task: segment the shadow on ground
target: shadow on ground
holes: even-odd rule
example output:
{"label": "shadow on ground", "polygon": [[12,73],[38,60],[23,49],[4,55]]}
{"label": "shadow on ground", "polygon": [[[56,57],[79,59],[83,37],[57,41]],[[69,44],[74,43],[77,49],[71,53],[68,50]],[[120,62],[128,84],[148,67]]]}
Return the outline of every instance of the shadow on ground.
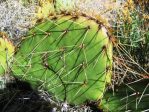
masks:
{"label": "shadow on ground", "polygon": [[40,98],[40,96],[39,96],[37,91],[33,90],[28,83],[19,81],[17,81],[15,82],[6,84],[6,88],[4,90],[0,90],[0,112],[52,112],[52,109],[49,102],[47,102]]}
{"label": "shadow on ground", "polygon": [[[49,102],[48,102],[41,98],[38,91],[32,89],[30,85],[26,82],[21,81],[17,80],[14,82],[8,83],[6,84],[6,88],[2,90],[0,90],[0,112],[58,112],[53,110],[55,107],[58,108],[60,108],[53,105]],[[91,110],[86,112],[101,112],[101,111],[97,109],[97,107],[93,104],[89,104]],[[73,112],[72,110],[71,112]],[[79,110],[78,112],[80,112]]]}

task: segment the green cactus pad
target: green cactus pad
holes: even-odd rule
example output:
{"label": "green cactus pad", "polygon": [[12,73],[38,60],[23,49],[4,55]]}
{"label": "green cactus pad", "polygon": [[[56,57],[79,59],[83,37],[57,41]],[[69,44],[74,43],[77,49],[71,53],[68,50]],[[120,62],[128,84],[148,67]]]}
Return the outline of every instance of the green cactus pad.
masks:
{"label": "green cactus pad", "polygon": [[81,104],[88,100],[92,100],[95,101],[101,98],[105,89],[107,82],[110,82],[111,77],[112,57],[112,43],[107,35],[106,28],[98,21],[90,17],[85,16],[87,15],[74,16],[67,14],[62,14],[54,17],[51,17],[47,20],[43,21],[30,30],[28,34],[22,41],[19,48],[16,52],[15,59],[12,70],[15,76],[27,81],[31,83],[33,87],[41,87],[45,89],[54,95],[54,96],[62,101],[66,101],[71,104]]}
{"label": "green cactus pad", "polygon": [[14,47],[10,41],[8,41],[8,38],[7,40],[6,35],[1,32],[0,33],[0,76],[3,75],[5,74],[3,73],[5,73],[7,69],[9,64],[10,64],[12,56],[14,52]]}
{"label": "green cactus pad", "polygon": [[148,108],[148,104],[149,98],[148,96],[149,92],[149,83],[148,79],[144,80],[146,79],[130,84],[125,84],[127,85],[122,84],[121,86],[117,87],[115,87],[115,91],[111,90],[108,90],[105,94],[99,106],[105,112],[124,112],[128,111],[133,112],[147,112]]}

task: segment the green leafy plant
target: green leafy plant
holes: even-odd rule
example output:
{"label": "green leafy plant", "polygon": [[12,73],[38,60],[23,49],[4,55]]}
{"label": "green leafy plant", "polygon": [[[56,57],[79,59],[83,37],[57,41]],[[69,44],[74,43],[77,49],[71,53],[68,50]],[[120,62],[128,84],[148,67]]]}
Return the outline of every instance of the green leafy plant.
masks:
{"label": "green leafy plant", "polygon": [[110,83],[111,78],[112,60],[112,42],[109,36],[105,27],[101,22],[95,19],[85,15],[73,15],[66,13],[67,14],[62,14],[51,17],[46,20],[42,20],[42,22],[38,24],[28,32],[27,36],[23,39],[19,47],[16,51],[15,58],[12,69],[14,76],[27,81],[34,87],[40,87],[45,89],[49,92],[54,94],[54,96],[62,101],[65,101],[71,104],[81,104],[89,100],[92,101],[96,101],[102,98],[107,83]]}

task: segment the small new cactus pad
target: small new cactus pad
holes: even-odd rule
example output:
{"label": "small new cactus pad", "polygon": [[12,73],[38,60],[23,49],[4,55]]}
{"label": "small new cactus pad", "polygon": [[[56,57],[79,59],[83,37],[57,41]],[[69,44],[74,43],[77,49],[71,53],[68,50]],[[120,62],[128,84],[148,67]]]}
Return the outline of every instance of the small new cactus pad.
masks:
{"label": "small new cactus pad", "polygon": [[76,1],[77,0],[55,0],[54,5],[55,3],[55,7],[57,11],[65,11],[63,10],[72,11],[76,6],[75,7],[76,3],[75,5]]}
{"label": "small new cactus pad", "polygon": [[9,64],[10,64],[12,58],[11,58],[14,52],[14,47],[11,42],[7,40],[6,36],[7,35],[1,32],[0,33],[0,76],[4,74],[7,69]]}
{"label": "small new cactus pad", "polygon": [[72,12],[75,8],[75,2],[77,1],[73,0],[39,0],[38,3],[39,1],[39,6],[37,8],[37,18],[40,18],[38,19],[42,18],[46,18],[50,15],[48,14],[54,14],[58,12],[59,13],[63,12],[61,11],[65,11]]}
{"label": "small new cactus pad", "polygon": [[38,3],[39,1],[39,6],[37,8],[37,18],[41,19],[39,18],[45,18],[49,16],[49,14],[55,13],[54,5],[52,0],[39,0]]}
{"label": "small new cactus pad", "polygon": [[105,89],[107,82],[110,82],[111,77],[112,57],[112,42],[110,41],[110,37],[108,37],[106,28],[100,22],[95,19],[82,14],[78,15],[79,16],[67,14],[61,14],[56,16],[51,17],[47,20],[41,22],[29,31],[28,35],[21,42],[20,46],[16,52],[15,59],[13,66],[13,72],[15,76],[27,81],[31,83],[33,87],[41,87],[45,89],[54,95],[54,96],[62,101],[65,101],[71,104],[81,104],[88,100],[95,101],[101,98]]}

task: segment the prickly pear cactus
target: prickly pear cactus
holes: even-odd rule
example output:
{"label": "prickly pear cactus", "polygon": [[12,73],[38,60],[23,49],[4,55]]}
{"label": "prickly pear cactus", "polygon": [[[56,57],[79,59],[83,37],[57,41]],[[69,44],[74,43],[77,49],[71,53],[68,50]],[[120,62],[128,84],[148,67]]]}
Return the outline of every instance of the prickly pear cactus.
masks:
{"label": "prickly pear cactus", "polygon": [[7,39],[7,35],[1,32],[0,33],[0,76],[4,74],[4,73],[7,69],[9,64],[10,64],[12,57],[12,56],[14,52],[14,47],[10,41],[8,40]]}
{"label": "prickly pear cactus", "polygon": [[22,41],[19,47],[16,52],[15,59],[12,70],[15,76],[27,81],[31,83],[33,87],[41,87],[45,89],[54,95],[54,96],[62,101],[65,101],[71,104],[81,104],[88,100],[95,101],[102,97],[105,89],[106,84],[110,82],[111,77],[112,57],[112,42],[108,36],[106,28],[102,24],[102,23],[95,19],[82,14],[78,15],[79,16],[67,14],[61,14],[53,17],[51,16],[49,19],[40,21],[40,23],[30,30],[28,34]]}
{"label": "prickly pear cactus", "polygon": [[76,7],[76,1],[74,0],[38,0],[39,6],[37,6],[37,18],[39,19],[43,18],[47,18],[49,15],[57,13],[61,13],[63,11],[73,12]]}
{"label": "prickly pear cactus", "polygon": [[149,96],[148,98],[149,90],[149,84],[148,79],[144,79],[130,84],[124,85],[124,84],[119,87],[115,87],[115,91],[111,90],[107,91],[104,96],[101,102],[99,107],[105,112],[124,112],[128,111],[137,112],[143,112],[148,111],[148,106]]}
{"label": "prickly pear cactus", "polygon": [[56,10],[59,11],[65,11],[63,10],[72,11],[76,6],[75,7],[76,3],[76,2],[79,0],[55,0],[55,4],[54,2]]}
{"label": "prickly pear cactus", "polygon": [[39,1],[39,6],[37,8],[37,17],[38,19],[45,18],[49,16],[49,14],[55,13],[54,4],[53,6],[52,0],[39,0],[38,3]]}

